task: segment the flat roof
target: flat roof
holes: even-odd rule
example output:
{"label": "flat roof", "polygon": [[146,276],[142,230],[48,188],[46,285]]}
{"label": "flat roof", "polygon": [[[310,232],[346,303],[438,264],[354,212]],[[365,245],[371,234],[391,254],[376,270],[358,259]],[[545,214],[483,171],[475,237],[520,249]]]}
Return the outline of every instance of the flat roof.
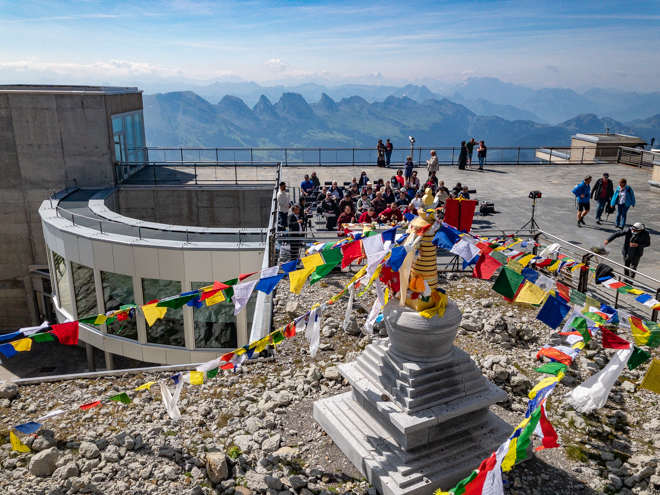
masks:
{"label": "flat roof", "polygon": [[647,144],[643,139],[636,136],[632,136],[628,135],[611,133],[607,134],[603,133],[592,133],[588,134],[582,133],[577,133],[571,138],[596,143],[609,143],[624,142],[628,143],[633,142],[641,144]]}
{"label": "flat roof", "polygon": [[136,87],[97,86],[77,85],[33,85],[27,84],[23,85],[20,84],[16,85],[0,85],[0,93],[30,93],[53,94],[120,94],[141,93],[143,92]]}

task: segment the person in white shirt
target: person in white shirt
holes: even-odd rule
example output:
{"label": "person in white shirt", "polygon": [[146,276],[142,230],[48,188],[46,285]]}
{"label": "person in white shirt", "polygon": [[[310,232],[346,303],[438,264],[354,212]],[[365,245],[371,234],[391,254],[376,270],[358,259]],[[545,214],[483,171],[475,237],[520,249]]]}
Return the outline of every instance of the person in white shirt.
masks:
{"label": "person in white shirt", "polygon": [[291,202],[286,192],[286,182],[280,182],[279,186],[279,190],[277,194],[278,221],[278,222],[282,230],[287,230],[287,218],[291,204]]}

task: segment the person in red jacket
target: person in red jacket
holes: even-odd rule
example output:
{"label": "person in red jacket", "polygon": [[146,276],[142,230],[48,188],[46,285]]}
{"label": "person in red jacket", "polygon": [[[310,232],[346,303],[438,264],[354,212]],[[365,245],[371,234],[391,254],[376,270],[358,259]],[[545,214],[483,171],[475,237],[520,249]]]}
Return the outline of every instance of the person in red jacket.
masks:
{"label": "person in red jacket", "polygon": [[398,222],[403,221],[403,216],[401,212],[397,207],[396,202],[392,202],[388,208],[381,213],[379,217],[382,222],[390,222],[393,218]]}
{"label": "person in red jacket", "polygon": [[346,224],[353,223],[355,218],[355,217],[350,206],[346,205],[342,213],[338,219],[337,226],[338,230],[343,230],[343,225]]}
{"label": "person in red jacket", "polygon": [[377,222],[378,218],[374,207],[369,207],[368,210],[362,213],[359,219],[359,223],[370,223]]}

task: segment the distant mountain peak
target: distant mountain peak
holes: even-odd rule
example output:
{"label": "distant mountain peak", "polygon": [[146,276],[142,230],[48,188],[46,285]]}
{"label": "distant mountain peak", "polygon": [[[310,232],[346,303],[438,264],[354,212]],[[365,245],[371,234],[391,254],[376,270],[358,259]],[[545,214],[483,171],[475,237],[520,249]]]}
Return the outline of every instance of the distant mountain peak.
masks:
{"label": "distant mountain peak", "polygon": [[309,119],[314,117],[314,113],[302,95],[298,93],[283,93],[279,101],[274,106],[278,114],[282,115],[288,119],[299,120]]}
{"label": "distant mountain peak", "polygon": [[273,119],[277,119],[278,117],[277,111],[270,101],[265,95],[261,95],[258,101],[253,108],[253,110],[260,118]]}
{"label": "distant mountain peak", "polygon": [[325,93],[322,93],[320,100],[318,102],[311,105],[312,109],[318,114],[325,114],[334,113],[340,110],[336,102]]}

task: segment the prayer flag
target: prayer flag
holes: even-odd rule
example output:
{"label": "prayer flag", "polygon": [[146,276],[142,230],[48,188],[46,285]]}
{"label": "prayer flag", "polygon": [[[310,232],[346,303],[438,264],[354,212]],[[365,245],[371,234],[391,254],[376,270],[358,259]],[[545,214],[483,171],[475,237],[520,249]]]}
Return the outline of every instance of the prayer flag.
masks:
{"label": "prayer flag", "polygon": [[643,350],[638,347],[634,346],[633,352],[627,364],[629,370],[633,370],[648,360],[653,356],[649,353]]}
{"label": "prayer flag", "polygon": [[[191,300],[198,296],[195,294],[191,294],[186,296],[178,296],[161,300],[157,304],[156,302],[156,307],[160,307],[171,308],[175,310],[179,309]],[[200,299],[205,299],[204,293]]]}
{"label": "prayer flag", "polygon": [[557,281],[556,284],[557,290],[560,296],[566,301],[570,301],[569,289],[570,288],[560,282]]}
{"label": "prayer flag", "polygon": [[586,318],[578,317],[572,319],[571,327],[578,331],[582,338],[585,343],[590,342],[591,338],[591,334],[589,330],[588,325]]}
{"label": "prayer flag", "polygon": [[79,323],[76,321],[59,324],[52,325],[52,329],[51,333],[57,336],[60,343],[64,345],[78,345]]}
{"label": "prayer flag", "polygon": [[321,254],[317,253],[301,258],[304,268],[314,268],[323,264],[324,264],[324,260]]}
{"label": "prayer flag", "polygon": [[297,258],[296,260],[292,260],[288,262],[281,265],[281,269],[286,273],[288,273],[292,272],[296,269],[298,261]]}
{"label": "prayer flag", "polygon": [[455,495],[475,495],[484,493],[484,486],[488,477],[490,472],[494,470],[498,464],[496,454],[492,453],[490,457],[482,461],[477,470],[473,471],[471,475],[462,481],[449,492]]}
{"label": "prayer flag", "polygon": [[147,389],[149,391],[151,386],[157,383],[158,382],[152,381],[139,386],[133,390],[137,391]]}
{"label": "prayer flag", "polygon": [[539,272],[529,268],[523,268],[522,272],[521,273],[525,278],[533,283],[536,283],[536,281],[539,277]]}
{"label": "prayer flag", "polygon": [[569,292],[570,297],[570,301],[568,301],[572,304],[576,304],[580,306],[584,306],[586,302],[586,295],[578,291],[571,288]]}
{"label": "prayer flag", "polygon": [[[210,297],[206,298],[204,301],[207,307],[210,306],[220,303],[226,300],[226,298],[222,290],[217,290],[215,294]],[[232,288],[227,288],[230,289]]]}
{"label": "prayer flag", "polygon": [[290,292],[300,294],[305,282],[308,277],[315,269],[314,267],[310,268],[304,268],[300,270],[294,271],[289,273],[290,283]]}
{"label": "prayer flag", "polygon": [[508,261],[507,257],[500,252],[498,251],[493,251],[490,253],[490,257],[491,256],[498,261],[503,264],[507,263]]}
{"label": "prayer flag", "polygon": [[459,235],[455,230],[447,228],[446,226],[442,226],[435,235],[432,243],[438,247],[448,250],[451,250],[455,244],[459,241]]}
{"label": "prayer flag", "polygon": [[390,267],[394,272],[398,272],[403,264],[404,261],[408,253],[405,246],[397,246],[392,250],[391,255],[388,262]]}
{"label": "prayer flag", "polygon": [[278,274],[279,268],[277,265],[272,267],[266,268],[261,270],[260,274],[260,278],[265,278],[272,277]]}
{"label": "prayer flag", "polygon": [[342,263],[342,269],[347,267],[354,261],[362,257],[363,257],[362,248],[362,240],[358,240],[343,245],[341,248],[343,256]]}
{"label": "prayer flag", "polygon": [[524,256],[517,262],[522,266],[526,268],[529,263],[535,256],[534,254],[528,254]]}
{"label": "prayer flag", "polygon": [[[631,315],[629,319],[631,330],[637,346],[644,345],[651,347],[658,347],[660,344],[660,330],[656,330],[656,332],[652,332],[650,328],[646,324],[647,322],[643,321],[639,318]],[[0,346],[0,351],[1,351],[4,346]]]}
{"label": "prayer flag", "polygon": [[641,387],[654,392],[660,395],[660,360],[654,358],[652,363],[647,372],[642,382]]}
{"label": "prayer flag", "polygon": [[343,260],[343,254],[341,248],[335,248],[327,250],[321,252],[325,264],[338,263]]}
{"label": "prayer flag", "polygon": [[572,357],[564,353],[553,347],[548,346],[548,347],[541,348],[537,354],[536,359],[540,359],[541,356],[545,356],[568,366],[572,363],[573,359]]}
{"label": "prayer flag", "polygon": [[378,235],[369,237],[362,239],[362,245],[365,253],[368,257],[377,253],[381,252],[385,250],[382,236]]}
{"label": "prayer flag", "polygon": [[251,272],[253,273],[241,274],[239,275],[238,279],[239,280],[235,283],[240,282],[254,275],[259,272]]}
{"label": "prayer flag", "polygon": [[254,289],[264,293],[270,295],[274,289],[277,285],[286,275],[285,273],[263,278],[259,280]]}
{"label": "prayer flag", "polygon": [[14,428],[18,431],[24,434],[32,434],[37,432],[41,426],[41,423],[30,421],[30,422],[23,424],[15,426]]}
{"label": "prayer flag", "polygon": [[15,349],[18,352],[29,351],[31,350],[32,340],[31,338],[25,338],[10,343]]}
{"label": "prayer flag", "polygon": [[474,245],[470,243],[463,239],[460,239],[449,251],[459,256],[468,262],[480,254],[478,248]]}
{"label": "prayer flag", "polygon": [[561,300],[552,295],[547,298],[545,303],[539,312],[536,318],[546,324],[551,328],[556,329],[564,318],[570,311],[570,306]]}
{"label": "prayer flag", "polygon": [[539,421],[534,432],[542,441],[542,446],[538,447],[534,450],[538,451],[550,448],[559,448],[558,439],[558,435],[547,418],[544,404],[542,404],[540,408],[540,416]]}
{"label": "prayer flag", "polygon": [[111,397],[109,397],[109,400],[123,403],[124,404],[128,404],[132,403],[132,401],[128,395],[127,395],[125,391],[121,393]]}
{"label": "prayer flag", "polygon": [[311,277],[310,281],[310,285],[312,285],[328,275],[338,264],[340,262],[333,262],[335,263],[330,263],[322,265],[316,267],[314,272]]}
{"label": "prayer flag", "polygon": [[557,362],[549,362],[540,367],[535,369],[536,372],[557,375],[561,372],[562,373],[569,367],[565,364]]}
{"label": "prayer flag", "polygon": [[506,267],[503,267],[492,288],[492,290],[509,299],[513,299],[517,293],[518,289],[525,279],[522,275],[518,274]]}
{"label": "prayer flag", "polygon": [[482,254],[479,258],[474,269],[473,274],[474,277],[487,280],[491,278],[493,274],[502,264],[491,256],[487,254]]}
{"label": "prayer flag", "polygon": [[59,409],[55,409],[57,410],[53,410],[45,415],[41,417],[37,418],[36,422],[37,421],[42,421],[51,417],[52,417],[65,413],[66,411]]}
{"label": "prayer flag", "polygon": [[204,372],[196,371],[191,371],[190,374],[190,384],[193,385],[201,385],[203,384]]}
{"label": "prayer flag", "polygon": [[103,314],[98,314],[100,315],[96,315],[84,318],[78,320],[80,324],[81,323],[97,325],[99,325],[103,324],[107,320],[107,316]]}
{"label": "prayer flag", "polygon": [[30,449],[24,444],[22,442],[14,433],[10,431],[10,441],[12,449],[13,450],[19,452],[30,452]]}
{"label": "prayer flag", "polygon": [[533,305],[537,305],[541,303],[546,294],[542,289],[529,281],[525,281],[525,282],[521,290],[518,294],[515,300],[516,302],[529,304]]}
{"label": "prayer flag", "polygon": [[235,307],[234,314],[235,316],[238,315],[243,308],[247,303],[258,281],[259,280],[253,280],[255,281],[245,282],[238,284],[233,287],[234,290],[233,301]]}
{"label": "prayer flag", "polygon": [[145,319],[149,326],[151,326],[159,319],[163,318],[166,314],[168,307],[157,307],[157,303],[153,303],[142,306],[141,308],[145,317]]}
{"label": "prayer flag", "polygon": [[207,379],[211,379],[218,375],[218,371],[219,373],[219,368],[215,368],[215,369],[207,371],[206,373],[206,377]]}
{"label": "prayer flag", "polygon": [[629,342],[623,339],[609,330],[604,327],[601,327],[602,339],[602,344],[603,348],[618,349],[628,349],[631,345]]}
{"label": "prayer flag", "polygon": [[385,242],[389,241],[392,243],[394,242],[396,235],[397,227],[394,227],[382,232],[381,236],[384,243]]}
{"label": "prayer flag", "polygon": [[101,401],[96,401],[88,403],[78,406],[83,410],[87,410],[95,407],[101,404]]}
{"label": "prayer flag", "polygon": [[17,353],[16,349],[14,347],[11,343],[6,343],[8,344],[4,344],[0,345],[0,353],[1,353],[7,358],[11,357]]}

